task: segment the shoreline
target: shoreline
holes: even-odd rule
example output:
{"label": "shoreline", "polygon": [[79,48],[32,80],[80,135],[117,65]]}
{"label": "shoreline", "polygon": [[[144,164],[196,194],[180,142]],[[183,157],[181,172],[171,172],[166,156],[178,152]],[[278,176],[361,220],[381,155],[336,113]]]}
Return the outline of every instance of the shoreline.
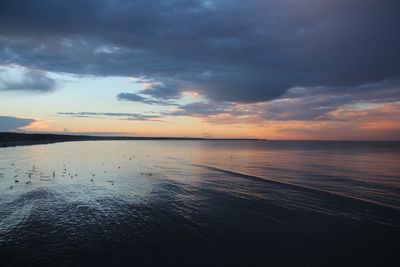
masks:
{"label": "shoreline", "polygon": [[79,135],[48,134],[23,133],[6,132],[0,132],[0,148],[16,147],[21,146],[41,145],[77,141],[136,141],[140,140],[145,141],[145,140],[183,141],[257,141],[264,142],[269,141],[274,143],[289,142],[330,143],[384,143],[393,144],[391,143],[399,144],[400,141],[390,140],[316,140],[278,140],[247,138],[205,138],[183,137],[138,137],[116,136],[101,136]]}
{"label": "shoreline", "polygon": [[177,141],[210,141],[214,140],[229,141],[267,141],[264,139],[234,139],[202,138],[180,137],[134,137],[112,136],[99,136],[77,135],[48,134],[28,134],[24,133],[4,132],[0,133],[0,148],[23,146],[38,145],[59,143],[63,142],[82,141],[124,141],[147,140],[154,140]]}
{"label": "shoreline", "polygon": [[7,148],[23,146],[39,145],[52,144],[64,142],[71,142],[72,140],[70,141],[64,140],[61,140],[57,141],[24,141],[4,142],[0,142],[0,148]]}

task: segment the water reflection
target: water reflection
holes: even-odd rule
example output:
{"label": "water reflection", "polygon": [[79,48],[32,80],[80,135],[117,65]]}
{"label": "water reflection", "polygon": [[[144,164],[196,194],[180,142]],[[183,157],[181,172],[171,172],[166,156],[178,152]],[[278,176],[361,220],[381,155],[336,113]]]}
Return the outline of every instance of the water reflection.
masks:
{"label": "water reflection", "polygon": [[[0,266],[17,265],[32,263],[44,265],[163,265],[293,265],[334,265],[352,262],[367,265],[397,264],[396,243],[399,237],[400,217],[399,213],[400,153],[399,144],[353,143],[292,143],[209,141],[151,141],[107,142],[80,142],[1,149],[0,155],[0,208]],[[335,259],[326,264],[326,258],[334,251]]]}

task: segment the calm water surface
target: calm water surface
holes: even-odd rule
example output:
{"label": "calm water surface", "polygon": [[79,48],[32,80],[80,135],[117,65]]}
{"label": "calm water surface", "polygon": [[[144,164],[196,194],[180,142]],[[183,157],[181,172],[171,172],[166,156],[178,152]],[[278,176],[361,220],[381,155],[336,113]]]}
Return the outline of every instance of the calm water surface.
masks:
{"label": "calm water surface", "polygon": [[161,266],[335,266],[342,265],[365,266],[399,266],[400,216],[400,142],[303,142],[251,141],[98,141],[94,142],[75,142],[0,149],[0,266]]}

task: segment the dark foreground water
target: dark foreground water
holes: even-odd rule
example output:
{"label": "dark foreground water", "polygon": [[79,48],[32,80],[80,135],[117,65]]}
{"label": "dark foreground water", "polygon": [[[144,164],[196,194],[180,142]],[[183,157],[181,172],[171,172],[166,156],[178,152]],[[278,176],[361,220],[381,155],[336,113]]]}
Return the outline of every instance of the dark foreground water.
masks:
{"label": "dark foreground water", "polygon": [[0,266],[286,266],[400,266],[400,143],[334,142],[192,141],[100,141],[94,142],[75,142],[0,149]]}

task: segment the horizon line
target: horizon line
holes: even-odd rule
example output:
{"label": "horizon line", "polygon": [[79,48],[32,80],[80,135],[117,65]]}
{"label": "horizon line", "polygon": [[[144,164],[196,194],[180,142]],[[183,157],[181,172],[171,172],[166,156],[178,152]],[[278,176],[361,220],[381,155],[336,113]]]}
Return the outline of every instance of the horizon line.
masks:
{"label": "horizon line", "polygon": [[92,134],[89,132],[72,132],[68,133],[58,132],[21,132],[9,131],[7,132],[0,132],[0,135],[8,134],[29,135],[51,135],[68,137],[97,138],[101,141],[102,137],[105,140],[117,139],[124,140],[122,139],[131,140],[139,139],[146,140],[206,140],[217,140],[215,141],[221,140],[221,141],[225,140],[240,141],[240,140],[247,141],[245,140],[254,141],[299,141],[322,142],[400,142],[400,139],[391,139],[387,140],[377,139],[270,139],[266,138],[244,137],[231,138],[211,137],[202,137],[180,136],[134,136],[112,135],[100,135]]}

